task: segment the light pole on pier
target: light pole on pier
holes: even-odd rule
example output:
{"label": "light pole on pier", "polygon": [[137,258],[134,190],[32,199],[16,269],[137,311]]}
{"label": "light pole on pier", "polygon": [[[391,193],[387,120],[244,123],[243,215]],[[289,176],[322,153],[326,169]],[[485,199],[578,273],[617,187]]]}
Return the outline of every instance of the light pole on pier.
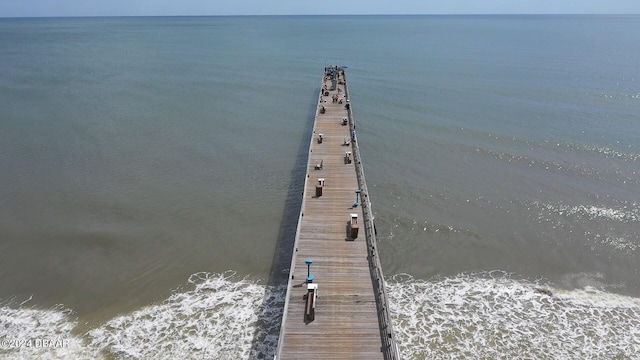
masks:
{"label": "light pole on pier", "polygon": [[307,283],[312,283],[315,277],[314,275],[310,273],[310,267],[313,261],[312,259],[305,259],[305,263],[307,264],[308,270]]}

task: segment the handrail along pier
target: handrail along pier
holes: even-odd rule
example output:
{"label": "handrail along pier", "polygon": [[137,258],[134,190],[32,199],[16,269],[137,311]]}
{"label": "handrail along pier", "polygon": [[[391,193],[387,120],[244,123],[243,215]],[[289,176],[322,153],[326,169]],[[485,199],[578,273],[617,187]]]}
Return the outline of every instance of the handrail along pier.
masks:
{"label": "handrail along pier", "polygon": [[378,257],[373,216],[360,155],[344,68],[335,66],[325,67],[309,150],[302,204],[298,220],[284,312],[276,359],[400,359],[390,319],[383,274]]}

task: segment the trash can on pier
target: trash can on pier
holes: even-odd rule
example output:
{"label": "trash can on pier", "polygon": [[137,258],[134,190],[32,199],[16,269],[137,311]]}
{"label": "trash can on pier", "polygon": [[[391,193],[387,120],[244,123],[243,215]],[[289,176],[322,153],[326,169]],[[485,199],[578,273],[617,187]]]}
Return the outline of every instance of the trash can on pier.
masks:
{"label": "trash can on pier", "polygon": [[358,236],[359,225],[358,224],[358,214],[353,213],[349,215],[351,216],[350,224],[350,237],[355,240]]}
{"label": "trash can on pier", "polygon": [[318,178],[318,182],[316,185],[316,194],[315,192],[316,197],[321,197],[323,192],[324,182],[325,184],[325,179],[323,178]]}

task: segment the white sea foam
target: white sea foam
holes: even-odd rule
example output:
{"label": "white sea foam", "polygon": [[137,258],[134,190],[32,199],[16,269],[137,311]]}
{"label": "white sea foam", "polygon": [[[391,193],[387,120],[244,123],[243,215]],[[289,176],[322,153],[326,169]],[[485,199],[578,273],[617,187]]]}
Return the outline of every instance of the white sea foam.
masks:
{"label": "white sea foam", "polygon": [[77,324],[70,311],[60,307],[47,310],[34,310],[21,306],[14,308],[8,305],[0,308],[0,325],[7,339],[25,339],[58,338],[68,340],[66,347],[55,348],[29,347],[0,349],[0,357],[14,359],[88,359],[105,358],[128,359],[239,359],[274,358],[286,289],[284,285],[276,287],[264,286],[246,278],[237,280],[233,271],[222,274],[198,273],[189,277],[189,290],[177,290],[167,299],[160,304],[148,306],[132,313],[117,317],[79,337],[72,335],[72,330]]}
{"label": "white sea foam", "polygon": [[[442,359],[499,358],[536,359],[542,358],[567,359],[631,358],[640,351],[640,300],[605,292],[589,286],[573,291],[557,290],[548,285],[513,280],[502,272],[461,275],[424,281],[405,275],[396,276],[388,280],[388,292],[396,336],[404,359]],[[16,308],[6,305],[0,308],[0,328],[4,329],[5,338],[54,338],[69,339],[64,348],[2,348],[0,357],[12,359],[105,359],[199,359],[204,358],[227,359],[272,359],[275,352],[286,286],[268,287],[248,279],[236,279],[232,272],[222,274],[196,273],[189,278],[189,289],[176,290],[166,301],[115,318],[79,337],[71,332],[77,324],[72,312],[62,307],[45,310],[30,309],[24,303]]]}
{"label": "white sea foam", "polygon": [[419,280],[407,275],[395,276],[388,281],[388,292],[396,334],[403,357],[409,359],[606,359],[614,358],[632,359],[640,352],[640,299],[622,296],[587,287],[579,290],[565,291],[554,289],[550,285],[513,280],[508,274],[498,272],[491,273],[463,274],[454,277]]}
{"label": "white sea foam", "polygon": [[[271,289],[246,279],[236,280],[232,271],[224,274],[213,274],[201,273],[192,275],[189,281],[195,288],[187,292],[177,291],[161,304],[147,307],[133,313],[113,319],[102,327],[90,331],[88,335],[91,340],[90,346],[101,349],[119,358],[138,359],[198,359],[205,358],[228,359],[248,359],[272,357],[275,352],[284,299],[284,292],[282,288]],[[263,305],[263,299],[267,300]]]}
{"label": "white sea foam", "polygon": [[6,304],[0,307],[0,358],[6,359],[94,359],[99,357],[98,351],[85,346],[82,338],[76,336],[71,332],[77,323],[71,311],[60,306],[47,310],[40,310],[27,307],[28,302],[23,302],[18,307],[14,307],[10,304]]}

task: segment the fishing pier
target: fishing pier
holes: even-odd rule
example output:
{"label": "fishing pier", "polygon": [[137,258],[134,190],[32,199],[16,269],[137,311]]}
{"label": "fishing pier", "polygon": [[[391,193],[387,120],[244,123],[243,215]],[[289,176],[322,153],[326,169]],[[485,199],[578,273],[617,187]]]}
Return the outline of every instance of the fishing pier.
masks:
{"label": "fishing pier", "polygon": [[352,110],[344,68],[330,65],[324,72],[309,150],[303,197],[296,233],[276,360],[293,359],[400,359],[390,319],[382,271],[378,257],[373,217],[361,161]]}

